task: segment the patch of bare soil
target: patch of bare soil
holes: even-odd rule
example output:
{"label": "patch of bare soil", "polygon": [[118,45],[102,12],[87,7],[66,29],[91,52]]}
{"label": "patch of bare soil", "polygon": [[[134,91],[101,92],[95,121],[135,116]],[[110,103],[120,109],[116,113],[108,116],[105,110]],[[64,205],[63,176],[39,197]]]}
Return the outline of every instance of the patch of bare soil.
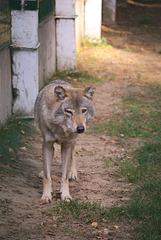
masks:
{"label": "patch of bare soil", "polygon": [[[124,96],[140,95],[144,95],[144,91],[142,87],[142,82],[147,81],[157,81],[161,80],[160,59],[161,55],[157,53],[161,48],[160,44],[161,28],[159,25],[161,19],[160,10],[161,8],[159,0],[159,7],[149,7],[126,3],[125,1],[120,1],[117,10],[117,21],[114,26],[102,26],[102,36],[107,38],[108,42],[115,47],[111,50],[105,50],[101,53],[96,49],[92,49],[84,48],[78,59],[79,69],[93,71],[95,67],[100,74],[104,75],[106,71],[114,74],[111,80],[107,75],[107,81],[97,87],[95,98],[96,117],[94,121],[99,122],[106,119],[115,112],[120,111],[116,105],[121,102]],[[77,239],[124,239],[136,239],[132,234],[133,228],[124,223],[105,223],[101,226],[94,227],[82,224],[78,225],[75,221],[71,226],[67,223],[61,223],[55,224],[54,217],[43,215],[42,212],[56,205],[60,200],[58,196],[61,176],[61,171],[60,150],[58,145],[56,151],[52,165],[53,193],[53,202],[49,205],[40,205],[39,202],[42,192],[42,180],[37,177],[42,168],[41,143],[41,138],[39,134],[37,135],[27,140],[32,148],[20,152],[19,157],[22,162],[22,164],[16,166],[20,173],[15,175],[12,174],[0,176],[1,184],[0,191],[1,195],[0,206],[0,239],[8,240],[13,239],[18,240],[23,239],[48,239],[64,240]],[[72,197],[77,200],[95,202],[107,207],[116,206],[120,206],[127,203],[130,198],[133,186],[117,174],[118,166],[116,159],[121,158],[122,154],[127,153],[129,149],[124,148],[113,138],[107,135],[92,135],[82,134],[77,142],[76,149],[76,156],[78,160],[78,181],[72,181],[70,184],[70,192]],[[146,14],[154,19],[154,24],[140,27],[136,22],[137,17]],[[150,1],[141,1],[145,4]]]}

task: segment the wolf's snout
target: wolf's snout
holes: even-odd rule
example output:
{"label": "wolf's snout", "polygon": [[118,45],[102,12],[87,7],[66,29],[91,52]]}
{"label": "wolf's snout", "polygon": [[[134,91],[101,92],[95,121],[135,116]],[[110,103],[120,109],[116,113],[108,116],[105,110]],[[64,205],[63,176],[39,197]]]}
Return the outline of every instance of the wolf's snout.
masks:
{"label": "wolf's snout", "polygon": [[83,133],[85,129],[84,126],[78,126],[77,129],[77,133]]}

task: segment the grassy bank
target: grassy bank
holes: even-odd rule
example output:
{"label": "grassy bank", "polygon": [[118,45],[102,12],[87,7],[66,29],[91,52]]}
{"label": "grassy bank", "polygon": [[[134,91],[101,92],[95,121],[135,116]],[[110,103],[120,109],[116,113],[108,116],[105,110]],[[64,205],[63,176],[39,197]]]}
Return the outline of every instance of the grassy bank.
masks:
{"label": "grassy bank", "polygon": [[135,139],[140,142],[140,147],[131,153],[131,157],[127,159],[128,153],[127,149],[127,154],[122,161],[118,160],[121,175],[124,175],[128,179],[130,183],[134,183],[136,187],[131,201],[125,211],[125,215],[129,216],[132,219],[136,220],[137,224],[136,230],[139,234],[139,239],[144,239],[159,240],[161,236],[160,228],[161,222],[161,172],[161,105],[161,85],[155,83],[148,85],[149,84],[143,86],[144,91],[146,88],[146,93],[140,97],[132,96],[133,97],[124,98],[123,102],[120,106],[122,109],[121,113],[113,115],[109,121],[91,126],[90,133],[100,134],[101,133],[117,137],[126,148],[126,141],[134,143]]}
{"label": "grassy bank", "polygon": [[[78,233],[86,239],[99,237],[99,228],[106,229],[107,224],[111,224],[119,233],[121,226],[130,226],[125,233],[128,240],[129,229],[134,228],[134,232],[130,233],[129,238],[145,240],[159,240],[161,237],[160,227],[161,221],[161,186],[160,181],[161,163],[160,164],[161,149],[161,85],[154,83],[149,85],[144,83],[142,86],[143,94],[124,97],[123,101],[118,106],[120,109],[119,113],[111,115],[109,121],[99,122],[91,125],[89,132],[91,134],[114,136],[127,152],[121,159],[116,159],[119,166],[118,174],[126,177],[129,183],[133,184],[135,190],[129,203],[120,207],[104,208],[97,204],[92,202],[80,202],[76,201],[66,202],[59,202],[56,207],[50,207],[42,213],[51,221],[51,227],[47,228],[46,232],[52,233],[51,229],[60,227],[60,231],[69,231],[71,235],[71,240]],[[19,118],[15,118],[8,121],[6,125],[0,130],[0,172],[7,174],[11,172],[19,161],[18,156],[19,151],[28,147],[25,140],[28,136],[34,132],[32,124],[27,120],[23,120]],[[76,73],[57,73],[53,78],[69,79],[67,80],[76,86],[82,86],[88,84],[96,84],[100,82],[100,78],[87,72],[80,72]],[[134,151],[132,146],[136,141],[141,144]],[[106,167],[109,165],[107,160]],[[108,239],[113,239],[113,235],[112,237]]]}
{"label": "grassy bank", "polygon": [[4,174],[7,173],[11,173],[16,171],[16,166],[19,162],[18,155],[19,152],[25,150],[30,146],[26,143],[27,137],[35,132],[33,125],[31,124],[31,120],[23,119],[19,117],[11,117],[4,126],[0,128],[0,172]]}
{"label": "grassy bank", "polygon": [[[70,225],[71,222],[77,222],[77,224],[85,224],[89,225],[93,224],[105,226],[105,223],[115,221],[126,223],[130,221],[134,226],[133,239],[154,240],[159,240],[161,236],[160,228],[161,220],[161,189],[160,178],[161,166],[160,162],[161,150],[161,112],[160,108],[161,96],[161,85],[157,83],[142,83],[142,89],[144,94],[140,95],[137,94],[129,97],[125,97],[119,105],[120,110],[118,114],[113,114],[109,120],[99,123],[92,124],[88,133],[98,135],[103,134],[113,136],[118,139],[121,145],[128,151],[122,159],[116,159],[119,165],[119,173],[127,178],[129,182],[135,186],[131,201],[126,206],[110,208],[101,208],[98,204],[86,202],[81,203],[76,201],[71,201],[70,203],[62,202],[55,208],[52,208],[43,214],[49,215],[55,213],[57,214],[57,218],[56,222],[66,222]],[[59,73],[54,77],[57,78],[68,79],[69,82],[73,83],[77,86],[83,83],[91,83],[95,84],[99,82],[99,78],[93,75],[92,77],[87,73],[78,73],[80,72],[72,74]],[[129,152],[126,142],[133,144],[135,141],[139,141],[141,146],[134,150]]]}

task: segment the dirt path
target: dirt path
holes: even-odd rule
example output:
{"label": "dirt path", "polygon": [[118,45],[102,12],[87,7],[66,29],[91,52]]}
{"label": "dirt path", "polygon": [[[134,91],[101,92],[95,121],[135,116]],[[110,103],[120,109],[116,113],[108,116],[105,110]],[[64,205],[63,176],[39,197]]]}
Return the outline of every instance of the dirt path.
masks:
{"label": "dirt path", "polygon": [[[51,207],[48,205],[40,206],[39,201],[42,191],[42,180],[38,178],[38,174],[41,170],[42,165],[41,158],[41,136],[37,135],[28,139],[33,148],[21,153],[19,157],[23,163],[22,174],[16,175],[2,176],[1,179],[2,182],[1,187],[1,227],[0,231],[1,235],[1,239],[24,239],[26,234],[26,239],[72,239],[68,236],[61,238],[59,231],[55,231],[55,236],[52,238],[44,233],[44,221],[42,211]],[[103,206],[120,206],[123,202],[128,201],[131,189],[131,186],[121,178],[116,177],[115,173],[117,169],[117,164],[115,161],[106,168],[106,161],[110,158],[118,157],[123,150],[119,147],[113,139],[107,136],[95,136],[82,134],[78,140],[76,148],[76,155],[79,165],[78,175],[79,179],[77,182],[73,181],[70,184],[70,191],[74,200],[87,201],[99,203]],[[57,144],[54,160],[52,166],[53,192],[53,202],[50,206],[56,206],[54,205],[61,200],[58,198],[59,192],[61,173],[60,149]],[[106,100],[107,94],[102,90],[106,87],[108,88],[109,83],[97,89],[95,105],[97,114],[96,119],[104,115],[109,114],[109,103],[111,102],[111,105],[120,99],[115,98],[115,100],[109,95],[110,102]],[[99,107],[103,105],[104,109]],[[43,233],[44,235],[39,235]]]}
{"label": "dirt path", "polygon": [[[129,20],[129,24],[125,21],[126,11],[135,10],[126,6],[126,8],[119,7],[119,12],[116,26],[103,27],[102,32],[103,37],[107,37],[110,44],[116,47],[110,50],[105,50],[102,54],[99,49],[85,48],[79,56],[78,62],[80,70],[96,71],[103,75],[107,73],[107,81],[97,87],[95,98],[95,105],[96,111],[95,122],[99,122],[109,117],[113,113],[119,110],[116,105],[120,103],[123,97],[135,94],[143,94],[142,83],[161,79],[160,60],[161,56],[157,53],[161,49],[160,40],[161,33],[159,25],[155,24],[148,26],[138,39],[139,28]],[[42,214],[42,211],[49,209],[50,205],[40,205],[39,201],[42,191],[42,180],[37,177],[41,169],[42,162],[41,151],[41,137],[37,135],[28,139],[29,145],[35,147],[20,153],[20,159],[23,163],[23,167],[17,166],[18,169],[21,168],[22,174],[14,175],[2,175],[0,178],[1,182],[0,221],[0,239],[10,240],[31,239],[39,240],[44,239],[69,239],[87,239],[80,235],[76,237],[72,238],[68,232],[64,233],[61,226],[56,226],[52,223],[54,230],[49,232],[48,223],[52,224],[47,217]],[[103,206],[119,206],[129,200],[133,186],[117,175],[118,165],[115,159],[120,157],[128,150],[123,148],[118,144],[117,140],[107,135],[100,135],[98,136],[83,134],[78,140],[76,148],[76,156],[79,162],[78,181],[70,183],[70,191],[73,198],[82,201],[87,201],[99,203]],[[130,235],[131,229],[124,225],[119,233],[110,223],[103,229],[98,229],[98,237],[92,237],[89,239],[129,239],[133,236]],[[60,185],[61,171],[60,150],[57,146],[52,168],[53,190],[53,202],[51,206],[55,206],[60,200],[58,195]],[[153,18],[160,19],[160,13]],[[113,159],[109,164],[108,159]],[[72,225],[75,229],[79,226]],[[155,14],[159,10],[155,8]]]}

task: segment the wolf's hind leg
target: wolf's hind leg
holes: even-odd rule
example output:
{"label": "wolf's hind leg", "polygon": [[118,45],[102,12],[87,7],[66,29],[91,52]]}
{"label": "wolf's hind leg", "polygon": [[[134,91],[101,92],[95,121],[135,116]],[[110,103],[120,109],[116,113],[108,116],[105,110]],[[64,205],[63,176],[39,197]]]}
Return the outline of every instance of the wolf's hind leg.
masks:
{"label": "wolf's hind leg", "polygon": [[70,170],[68,176],[69,179],[74,179],[75,181],[78,177],[77,176],[77,162],[75,157],[74,156],[74,149],[76,142],[76,140],[73,140],[71,148],[71,153],[70,166]]}
{"label": "wolf's hind leg", "polygon": [[43,153],[43,194],[40,201],[41,204],[52,202],[52,185],[50,171],[51,167],[51,163],[53,155],[53,142],[45,142],[45,140],[44,140],[42,145]]}

